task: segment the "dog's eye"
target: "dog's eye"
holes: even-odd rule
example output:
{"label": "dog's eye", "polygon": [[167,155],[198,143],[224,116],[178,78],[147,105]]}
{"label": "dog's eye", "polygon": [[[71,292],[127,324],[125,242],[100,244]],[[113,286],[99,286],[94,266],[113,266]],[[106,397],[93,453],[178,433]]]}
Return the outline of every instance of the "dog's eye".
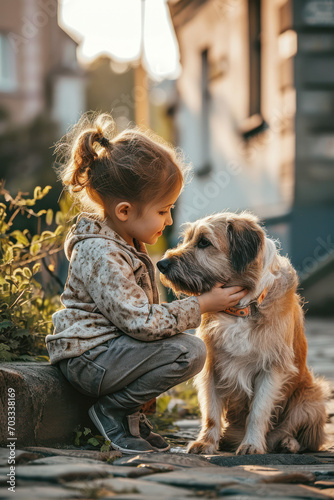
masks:
{"label": "dog's eye", "polygon": [[198,242],[198,247],[201,248],[205,248],[211,245],[211,243],[208,239],[203,237],[204,238],[201,238]]}

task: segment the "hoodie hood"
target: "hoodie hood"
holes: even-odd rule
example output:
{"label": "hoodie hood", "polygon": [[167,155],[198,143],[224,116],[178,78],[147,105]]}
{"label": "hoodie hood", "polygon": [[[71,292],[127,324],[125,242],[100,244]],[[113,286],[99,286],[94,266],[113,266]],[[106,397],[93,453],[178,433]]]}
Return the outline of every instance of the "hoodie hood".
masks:
{"label": "hoodie hood", "polygon": [[95,219],[93,214],[82,212],[77,218],[76,222],[69,231],[66,237],[64,245],[64,251],[68,260],[70,261],[74,245],[78,242],[90,238],[103,238],[112,240],[119,245],[123,246],[135,254],[139,252],[148,255],[146,247],[144,243],[138,240],[134,239],[135,248],[129,244],[116,232],[108,226],[106,219],[102,221]]}

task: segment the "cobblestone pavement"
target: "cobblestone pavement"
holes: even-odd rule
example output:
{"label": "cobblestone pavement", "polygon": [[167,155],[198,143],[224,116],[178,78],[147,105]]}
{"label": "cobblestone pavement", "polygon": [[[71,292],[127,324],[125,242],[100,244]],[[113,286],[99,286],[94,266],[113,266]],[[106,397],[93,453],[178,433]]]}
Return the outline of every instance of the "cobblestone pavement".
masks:
{"label": "cobblestone pavement", "polygon": [[[104,453],[95,450],[70,447],[49,448],[41,447],[29,447],[15,451],[15,478],[10,476],[8,461],[9,448],[0,448],[0,498],[32,499],[104,499],[108,498],[123,499],[190,499],[223,497],[230,500],[269,499],[323,499],[334,498],[334,447],[320,453],[290,455],[284,454],[236,456],[230,453],[207,456],[187,455],[185,451],[186,444],[197,435],[200,421],[192,419],[184,419],[177,422],[178,430],[172,435],[165,436],[171,439],[172,447],[170,453],[152,453],[148,455],[127,455],[121,456],[120,452],[112,451]],[[317,374],[326,376],[334,388],[334,320],[308,319],[306,324],[309,347],[308,362]],[[329,415],[327,430],[334,445],[334,398],[328,405]],[[11,478],[15,481],[15,492],[8,490]]]}

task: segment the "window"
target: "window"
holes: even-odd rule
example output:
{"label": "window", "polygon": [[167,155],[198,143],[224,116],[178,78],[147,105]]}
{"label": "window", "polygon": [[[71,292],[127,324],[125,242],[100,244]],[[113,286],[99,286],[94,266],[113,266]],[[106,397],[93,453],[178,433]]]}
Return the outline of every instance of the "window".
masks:
{"label": "window", "polygon": [[15,54],[13,49],[9,42],[8,37],[4,34],[0,32],[0,91],[7,92],[14,91],[17,87]]}
{"label": "window", "polygon": [[249,31],[249,66],[250,70],[249,81],[249,116],[257,114],[261,115],[261,0],[248,0],[248,7]]}
{"label": "window", "polygon": [[209,75],[209,68],[208,51],[206,48],[201,54],[201,120],[200,124],[201,130],[201,166],[196,172],[198,176],[201,176],[209,174],[211,170],[210,155],[210,131],[209,129],[210,125],[209,121],[210,107]]}
{"label": "window", "polygon": [[241,131],[244,138],[247,141],[260,134],[268,129],[268,124],[264,119],[261,112],[261,0],[248,0],[249,41],[249,108],[248,112],[249,116],[245,121]]}

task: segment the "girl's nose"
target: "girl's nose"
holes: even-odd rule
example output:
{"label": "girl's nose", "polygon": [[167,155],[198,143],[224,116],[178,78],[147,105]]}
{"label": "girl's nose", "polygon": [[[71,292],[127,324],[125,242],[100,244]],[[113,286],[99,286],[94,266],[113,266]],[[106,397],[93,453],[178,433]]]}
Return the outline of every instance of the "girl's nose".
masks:
{"label": "girl's nose", "polygon": [[167,220],[166,221],[166,225],[171,225],[173,224],[173,220],[171,214],[169,214],[169,216]]}

